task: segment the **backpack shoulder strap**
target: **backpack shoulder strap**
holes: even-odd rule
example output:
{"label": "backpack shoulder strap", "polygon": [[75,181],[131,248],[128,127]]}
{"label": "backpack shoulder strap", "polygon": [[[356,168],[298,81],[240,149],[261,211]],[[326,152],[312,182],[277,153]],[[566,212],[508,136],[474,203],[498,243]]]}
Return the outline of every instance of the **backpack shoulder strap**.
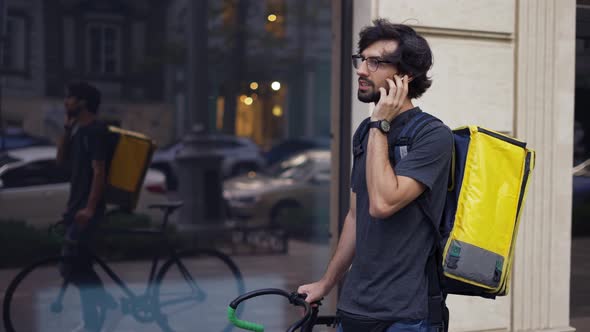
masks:
{"label": "backpack shoulder strap", "polygon": [[353,154],[354,156],[358,156],[359,154],[363,153],[363,150],[362,143],[369,130],[368,124],[370,120],[369,116],[367,118],[363,120],[355,132],[353,136],[352,145],[353,150]]}
{"label": "backpack shoulder strap", "polygon": [[420,112],[412,117],[404,126],[399,134],[400,135],[391,135],[388,137],[388,141],[390,148],[390,159],[396,163],[405,157],[409,151],[414,140],[429,123],[438,123],[443,124],[442,121],[426,112]]}
{"label": "backpack shoulder strap", "polygon": [[434,250],[428,258],[426,267],[428,282],[428,305],[429,317],[428,319],[432,327],[436,329],[437,332],[444,332],[448,331],[449,311],[446,305],[446,295],[443,282],[444,278],[442,263],[442,252],[439,244],[435,244]]}

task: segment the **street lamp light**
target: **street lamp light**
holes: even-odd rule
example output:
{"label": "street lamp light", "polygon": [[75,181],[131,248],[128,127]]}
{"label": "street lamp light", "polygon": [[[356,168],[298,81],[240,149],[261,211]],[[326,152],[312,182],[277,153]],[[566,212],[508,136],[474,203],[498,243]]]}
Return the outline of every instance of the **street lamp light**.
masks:
{"label": "street lamp light", "polygon": [[281,86],[280,82],[276,81],[274,81],[273,83],[272,81],[271,88],[275,91],[276,91],[280,90]]}

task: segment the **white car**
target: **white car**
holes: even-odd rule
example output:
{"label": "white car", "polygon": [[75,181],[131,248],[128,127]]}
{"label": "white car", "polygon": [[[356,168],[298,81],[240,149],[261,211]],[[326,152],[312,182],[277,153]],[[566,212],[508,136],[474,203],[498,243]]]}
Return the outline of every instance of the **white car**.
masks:
{"label": "white car", "polygon": [[330,172],[331,155],[329,149],[313,149],[298,153],[266,170],[266,173],[252,173],[224,180],[223,195],[229,207],[231,216],[240,219],[249,220],[251,225],[258,226],[268,225],[294,231],[307,231],[317,226],[323,226],[327,231],[328,221],[331,170]]}
{"label": "white car", "polygon": [[[0,155],[0,219],[23,221],[37,227],[45,227],[60,220],[66,207],[70,188],[67,173],[56,165],[56,146],[43,146],[17,149],[6,152]],[[146,175],[136,212],[148,215],[155,222],[161,221],[161,211],[148,209],[148,205],[166,201],[165,177],[160,171],[149,169]]]}

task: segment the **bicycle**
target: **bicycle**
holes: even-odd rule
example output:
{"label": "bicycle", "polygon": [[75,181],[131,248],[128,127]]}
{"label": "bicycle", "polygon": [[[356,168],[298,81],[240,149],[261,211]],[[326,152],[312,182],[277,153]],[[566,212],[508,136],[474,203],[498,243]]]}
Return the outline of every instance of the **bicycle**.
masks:
{"label": "bicycle", "polygon": [[314,326],[323,325],[334,328],[338,325],[338,320],[336,316],[318,316],[319,311],[320,301],[315,302],[311,304],[305,301],[306,294],[299,294],[295,292],[290,293],[281,289],[270,288],[266,289],[262,289],[249,292],[238,297],[231,302],[227,309],[228,320],[235,326],[242,329],[257,332],[264,332],[264,326],[259,324],[242,320],[237,317],[239,313],[239,304],[251,298],[267,295],[279,295],[287,298],[292,305],[303,307],[305,311],[303,317],[291,325],[286,332],[293,332],[300,328],[300,332],[311,332]]}
{"label": "bicycle", "polygon": [[[152,260],[147,283],[143,292],[135,292],[100,258],[91,252],[92,261],[103,270],[94,269],[105,274],[124,295],[112,310],[120,308],[123,317],[131,316],[139,323],[154,323],[164,332],[184,331],[189,329],[179,327],[184,324],[197,322],[201,325],[213,316],[210,311],[214,306],[210,302],[216,299],[225,302],[227,298],[226,293],[233,294],[229,298],[244,293],[245,289],[243,278],[236,264],[226,255],[214,249],[200,249],[177,251],[170,243],[165,232],[169,217],[174,211],[182,206],[183,202],[170,202],[149,206],[163,211],[162,224],[156,229],[124,229],[112,231],[108,233],[130,234],[152,236],[158,237],[167,252],[167,260],[160,265],[160,255],[154,254]],[[57,331],[62,332],[71,330],[75,325],[80,323],[80,291],[71,284],[69,275],[62,276],[59,269],[68,257],[61,255],[43,259],[21,270],[11,282],[6,291],[3,303],[3,316],[6,332]],[[99,311],[101,331],[105,324],[107,308],[101,307]],[[222,319],[218,330],[228,332],[234,327]],[[220,278],[220,270],[231,279],[231,285]],[[43,324],[35,326],[36,322],[31,316]],[[205,318],[195,318],[201,312]],[[222,304],[218,308],[223,309],[226,305]],[[57,285],[47,285],[56,281]],[[193,308],[200,304],[205,304],[197,308]],[[213,327],[208,331],[217,331]]]}

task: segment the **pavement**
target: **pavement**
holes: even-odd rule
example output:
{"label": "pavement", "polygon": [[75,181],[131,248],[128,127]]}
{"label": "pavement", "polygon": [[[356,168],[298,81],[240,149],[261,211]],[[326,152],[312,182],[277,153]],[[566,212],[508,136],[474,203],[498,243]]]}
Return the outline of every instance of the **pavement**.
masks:
{"label": "pavement", "polygon": [[580,332],[590,332],[590,237],[574,237],[572,241],[571,272],[570,305],[570,325],[574,327]]}
{"label": "pavement", "polygon": [[[328,240],[314,243],[290,240],[288,254],[259,254],[237,255],[232,256],[245,277],[247,291],[262,288],[280,288],[293,292],[299,284],[315,280],[321,276],[330,257]],[[213,331],[213,328],[201,328],[225,323],[226,306],[235,295],[235,291],[230,287],[229,279],[218,273],[214,264],[201,266],[198,260],[184,260],[190,267],[207,272],[198,278],[203,281],[199,284],[205,289],[216,289],[215,293],[210,293],[209,305],[199,307],[199,313],[192,311],[181,316],[175,327],[178,331],[197,331],[202,330]],[[572,240],[571,307],[571,325],[581,332],[590,332],[590,237],[579,237]],[[300,311],[289,305],[285,299],[275,296],[269,296],[248,301],[243,312],[240,316],[248,320],[263,323],[268,331],[281,331],[300,317]],[[38,292],[34,298],[29,294],[19,294],[18,298],[22,305],[19,314],[27,332],[43,331],[48,332],[65,332],[59,328],[52,329],[46,322],[50,319],[38,309],[47,301],[43,294]],[[144,290],[149,270],[149,262],[117,262],[109,265],[129,284],[130,289],[139,293]],[[148,332],[161,330],[154,324],[142,324],[129,317],[111,311],[107,316],[108,323],[113,326],[111,331],[130,332],[135,331]],[[12,270],[0,270],[0,296],[17,271]],[[114,283],[103,275],[105,286],[116,298],[123,296]],[[45,275],[39,277],[30,288],[40,287],[45,283],[55,283],[54,276]],[[80,312],[72,312],[66,320],[79,321]],[[181,291],[173,281],[167,289],[171,291]],[[324,309],[321,314],[331,314]],[[316,331],[328,331],[325,327]],[[0,326],[0,332],[5,330]]]}
{"label": "pavement", "polygon": [[[278,288],[294,292],[300,284],[313,281],[321,276],[330,257],[328,240],[315,243],[290,240],[288,254],[249,254],[232,256],[244,276],[246,291],[264,288]],[[206,301],[202,305],[189,308],[178,306],[168,308],[165,313],[170,313],[170,323],[177,332],[190,331],[213,331],[222,330],[227,323],[227,307],[230,301],[239,295],[229,271],[216,260],[182,259],[207,295]],[[57,316],[51,313],[48,309],[56,297],[57,291],[60,287],[58,272],[54,269],[46,269],[39,272],[23,289],[15,298],[15,311],[18,318],[18,332],[66,332],[80,324],[79,295],[77,289],[70,287],[64,298],[64,314]],[[264,324],[268,331],[284,331],[291,324],[301,318],[300,310],[290,305],[287,299],[276,296],[267,296],[248,301],[239,317]],[[108,263],[110,267],[127,283],[128,289],[139,295],[144,291],[150,268],[150,261]],[[107,331],[134,332],[162,331],[155,323],[143,324],[138,322],[129,315],[123,315],[117,310],[107,311]],[[179,273],[172,273],[172,277],[166,277],[161,290],[161,294],[186,294],[187,290]],[[3,293],[11,279],[15,276],[18,270],[14,269],[0,270],[0,294],[3,299]],[[101,277],[107,290],[117,299],[124,297],[124,293],[120,289],[110,278],[101,273]],[[4,332],[3,325],[0,330]]]}

